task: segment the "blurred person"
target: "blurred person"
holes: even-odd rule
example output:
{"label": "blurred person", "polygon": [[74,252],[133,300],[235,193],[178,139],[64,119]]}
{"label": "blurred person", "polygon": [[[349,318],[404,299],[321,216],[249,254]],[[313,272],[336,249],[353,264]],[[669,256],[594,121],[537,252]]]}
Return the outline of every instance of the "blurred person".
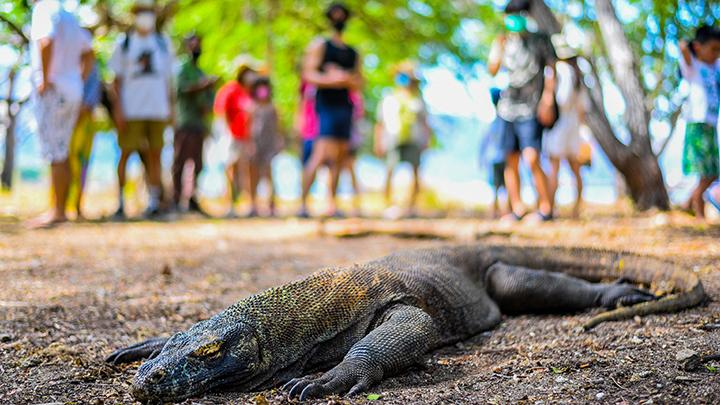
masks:
{"label": "blurred person", "polygon": [[[690,93],[684,109],[686,123],[685,138],[683,153],[683,170],[685,174],[697,174],[700,178],[698,184],[684,208],[701,220],[705,220],[705,207],[703,195],[720,173],[720,163],[718,159],[718,146],[717,133],[718,115],[720,108],[720,30],[710,26],[703,26],[697,29],[694,40],[689,43],[683,41],[678,44],[681,50],[680,67],[683,78],[690,84]],[[705,196],[715,203],[715,195],[706,192]]]}
{"label": "blurred person", "polygon": [[385,191],[386,204],[390,207],[386,215],[392,217],[401,216],[397,207],[393,206],[392,183],[394,170],[399,163],[406,162],[412,166],[413,180],[411,195],[405,215],[412,217],[417,215],[416,208],[420,187],[419,173],[422,153],[428,148],[432,131],[427,120],[428,116],[425,104],[420,91],[420,81],[415,71],[414,65],[410,63],[401,63],[395,70],[395,85],[391,92],[382,99],[377,110],[377,116],[374,141],[376,155],[387,158],[387,173]]}
{"label": "blurred person", "polygon": [[489,73],[494,77],[503,66],[509,76],[509,86],[502,92],[498,106],[498,116],[502,119],[506,154],[505,183],[511,203],[512,212],[503,219],[510,221],[521,221],[526,214],[520,194],[521,187],[519,169],[519,163],[521,156],[531,170],[538,199],[538,209],[531,219],[535,222],[552,220],[552,205],[546,176],[541,165],[540,157],[543,126],[550,126],[555,117],[553,111],[555,106],[553,80],[545,80],[545,67],[554,72],[556,57],[552,44],[548,36],[536,31],[536,24],[529,15],[531,4],[529,0],[510,0],[505,9],[505,22],[507,33],[498,37],[493,43],[489,57],[488,66]]}
{"label": "blurred person", "polygon": [[259,77],[252,86],[251,93],[253,103],[251,107],[251,121],[250,132],[253,145],[248,155],[249,159],[251,210],[249,216],[254,217],[258,216],[258,201],[257,190],[260,180],[267,179],[270,190],[270,216],[276,215],[275,199],[275,190],[272,173],[272,160],[282,148],[282,138],[280,132],[278,114],[272,100],[272,88],[270,80],[265,77]]}
{"label": "blurred person", "polygon": [[66,207],[71,175],[69,156],[71,137],[82,107],[83,93],[83,81],[89,74],[94,61],[90,35],[80,27],[76,18],[65,10],[58,1],[52,0],[33,1],[30,32],[31,44],[31,78],[33,86],[32,95],[39,139],[43,155],[50,162],[51,182],[54,198],[52,206],[48,212],[28,222],[28,228],[40,228],[49,227],[67,221]]}
{"label": "blurred person", "polygon": [[355,169],[355,164],[357,159],[357,155],[363,142],[363,131],[362,124],[365,114],[363,97],[361,93],[353,90],[350,94],[351,102],[353,106],[353,122],[347,157],[340,169],[341,172],[347,172],[350,178],[353,195],[353,207],[354,213],[351,215],[356,216],[361,214],[361,192]]}
{"label": "blurred person", "polygon": [[72,176],[71,185],[71,190],[75,189],[75,206],[77,219],[83,219],[84,215],[82,207],[83,197],[95,134],[95,124],[93,118],[93,114],[95,107],[99,105],[102,96],[103,86],[100,77],[98,64],[94,64],[88,76],[84,81],[82,103],[76,126],[71,139],[69,156]]}
{"label": "blurred person", "polygon": [[330,167],[332,187],[328,215],[333,216],[343,216],[337,209],[336,195],[340,169],[347,158],[353,122],[353,109],[350,97],[350,90],[359,90],[362,85],[362,77],[360,57],[356,50],[344,42],[343,35],[351,12],[344,4],[334,3],[327,10],[325,15],[332,28],[332,36],[327,39],[317,39],[308,47],[303,65],[303,80],[317,88],[316,99],[316,109],[319,120],[319,136],[313,143],[313,149],[303,174],[302,201],[298,217],[309,217],[307,200],[318,169],[321,165],[326,164]]}
{"label": "blurred person", "polygon": [[[505,188],[504,176],[505,164],[505,152],[503,146],[504,128],[502,120],[497,116],[491,124],[481,142],[480,147],[480,160],[481,164],[486,165],[494,191],[493,208],[493,218],[500,218],[505,212],[509,211],[509,199],[507,202],[508,207],[503,210],[500,207],[499,200],[500,190]],[[499,101],[501,90],[497,88],[490,88],[492,102],[496,109]]]}
{"label": "blurred person", "polygon": [[166,126],[174,119],[173,103],[174,89],[172,82],[172,70],[175,58],[169,38],[157,30],[156,6],[154,0],[137,0],[131,8],[134,20],[132,29],[120,36],[108,65],[115,75],[114,86],[114,118],[118,132],[118,141],[121,151],[118,172],[119,191],[118,196],[118,209],[114,215],[115,219],[125,219],[124,189],[126,181],[126,170],[127,162],[132,153],[137,152],[141,154],[145,166],[149,197],[148,204],[144,214],[145,218],[155,218],[161,214],[162,181],[161,153],[164,142],[163,137]]}
{"label": "blurred person", "polygon": [[230,153],[226,170],[230,193],[231,205],[228,217],[236,217],[234,207],[243,189],[249,192],[251,185],[249,170],[249,159],[248,155],[254,147],[250,133],[251,118],[250,111],[252,106],[251,87],[256,80],[261,67],[259,62],[246,55],[241,55],[235,62],[237,69],[236,78],[222,86],[217,93],[214,104],[214,110],[216,115],[225,121],[231,140]]}
{"label": "blurred person", "polygon": [[187,210],[209,216],[201,207],[197,198],[197,180],[203,168],[203,148],[205,139],[209,131],[208,119],[213,107],[214,87],[218,79],[207,75],[198,67],[198,61],[202,53],[202,42],[199,36],[192,34],[184,40],[187,56],[181,65],[176,79],[177,95],[177,125],[175,130],[174,147],[174,160],[172,169],[174,190],[173,201],[175,209],[180,209],[183,187],[183,174],[186,162],[191,160],[194,164],[193,179],[193,191],[187,203]]}
{"label": "blurred person", "polygon": [[316,96],[317,88],[303,81],[300,86],[300,105],[295,118],[296,129],[300,136],[301,162],[304,169],[312,153],[313,143],[317,136],[319,131],[319,123],[316,110]]}
{"label": "blurred person", "polygon": [[579,159],[580,155],[581,137],[580,130],[585,121],[585,114],[589,100],[582,84],[582,73],[577,64],[578,53],[567,44],[562,34],[556,34],[551,38],[559,60],[556,65],[556,84],[555,95],[559,110],[558,120],[552,128],[546,131],[543,141],[544,150],[551,163],[551,171],[548,179],[551,201],[554,207],[558,183],[560,164],[563,159],[567,162],[575,178],[577,194],[572,213],[573,218],[579,218],[582,203],[583,181],[580,171],[581,165]]}

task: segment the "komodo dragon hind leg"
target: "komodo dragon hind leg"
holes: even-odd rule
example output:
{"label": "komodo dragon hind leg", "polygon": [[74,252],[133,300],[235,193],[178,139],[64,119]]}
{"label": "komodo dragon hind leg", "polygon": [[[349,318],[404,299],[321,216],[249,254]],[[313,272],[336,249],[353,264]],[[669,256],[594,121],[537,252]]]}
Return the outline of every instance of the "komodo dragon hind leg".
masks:
{"label": "komodo dragon hind leg", "polygon": [[121,349],[114,351],[105,361],[116,365],[120,364],[129,363],[144,359],[152,359],[158,355],[168,340],[168,338],[155,338]]}
{"label": "komodo dragon hind leg", "polygon": [[486,285],[491,296],[499,305],[503,313],[530,313],[564,311],[575,311],[595,307],[613,308],[617,306],[628,306],[657,299],[651,292],[622,283],[593,283],[560,273],[544,271],[512,266],[499,262],[490,267],[486,274]]}
{"label": "komodo dragon hind leg", "polygon": [[350,349],[342,362],[318,378],[305,377],[293,379],[282,388],[289,389],[290,398],[298,396],[301,401],[311,398],[316,398],[334,394],[351,396],[361,393],[380,381],[386,376],[408,367],[418,362],[421,358],[437,340],[437,330],[432,318],[425,312],[417,307],[398,305],[387,310],[380,325],[374,329]]}

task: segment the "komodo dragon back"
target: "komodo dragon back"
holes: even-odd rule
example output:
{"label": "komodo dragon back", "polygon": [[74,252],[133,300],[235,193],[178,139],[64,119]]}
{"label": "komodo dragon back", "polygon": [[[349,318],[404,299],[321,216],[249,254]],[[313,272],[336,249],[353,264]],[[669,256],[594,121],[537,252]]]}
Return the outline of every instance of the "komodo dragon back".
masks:
{"label": "komodo dragon back", "polygon": [[627,307],[622,307],[601,313],[593,317],[582,326],[586,331],[604,322],[623,320],[656,313],[675,312],[698,305],[705,300],[706,296],[702,283],[696,274],[683,268],[678,264],[658,258],[632,253],[591,248],[569,247],[544,247],[493,245],[492,249],[496,251],[497,256],[508,263],[533,268],[539,268],[551,271],[560,272],[594,282],[612,279],[625,280],[646,285],[661,295],[660,299]]}

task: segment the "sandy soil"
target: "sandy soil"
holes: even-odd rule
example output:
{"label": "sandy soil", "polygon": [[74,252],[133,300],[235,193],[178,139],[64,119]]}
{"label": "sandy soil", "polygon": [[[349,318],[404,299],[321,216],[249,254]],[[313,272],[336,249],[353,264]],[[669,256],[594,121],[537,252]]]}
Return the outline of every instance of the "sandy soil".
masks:
{"label": "sandy soil", "polygon": [[[0,220],[0,404],[43,403],[132,403],[127,387],[138,365],[115,367],[104,364],[102,359],[116,348],[148,337],[171,334],[219,311],[236,300],[266,288],[294,280],[323,266],[347,264],[369,260],[398,250],[452,243],[447,240],[370,235],[346,239],[318,233],[319,223],[287,220],[215,221],[192,219],[176,223],[78,224],[47,231],[24,232],[16,221]],[[649,253],[681,261],[700,274],[712,301],[701,307],[679,313],[602,325],[588,334],[574,330],[590,313],[562,316],[523,316],[505,319],[499,327],[473,339],[426,356],[425,365],[388,379],[371,391],[382,395],[380,402],[391,404],[422,403],[720,403],[720,365],[716,362],[692,372],[681,371],[675,358],[679,350],[690,349],[702,354],[720,353],[720,331],[703,331],[702,324],[720,322],[720,227],[697,226],[682,216],[665,215],[630,217],[623,214],[602,214],[589,221],[560,221],[551,225],[502,228],[494,222],[465,219],[422,222],[443,229],[456,229],[466,236],[475,229],[482,239],[528,243],[598,246]],[[282,392],[270,391],[259,393],[214,393],[187,403],[288,403]],[[352,403],[370,402],[363,396],[348,401]],[[345,403],[337,398],[316,403]]]}

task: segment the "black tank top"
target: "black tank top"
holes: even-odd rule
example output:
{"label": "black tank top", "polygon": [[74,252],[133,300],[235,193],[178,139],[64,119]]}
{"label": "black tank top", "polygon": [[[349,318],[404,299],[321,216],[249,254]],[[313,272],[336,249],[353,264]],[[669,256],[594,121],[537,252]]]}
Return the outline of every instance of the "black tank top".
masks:
{"label": "black tank top", "polygon": [[[339,47],[329,39],[325,41],[325,50],[321,65],[319,70],[323,73],[326,69],[327,65],[332,64],[336,65],[342,69],[348,71],[352,71],[356,68],[357,60],[357,52],[351,46]],[[349,94],[349,89],[334,89],[322,88],[317,90],[316,103],[328,106],[351,106]]]}

